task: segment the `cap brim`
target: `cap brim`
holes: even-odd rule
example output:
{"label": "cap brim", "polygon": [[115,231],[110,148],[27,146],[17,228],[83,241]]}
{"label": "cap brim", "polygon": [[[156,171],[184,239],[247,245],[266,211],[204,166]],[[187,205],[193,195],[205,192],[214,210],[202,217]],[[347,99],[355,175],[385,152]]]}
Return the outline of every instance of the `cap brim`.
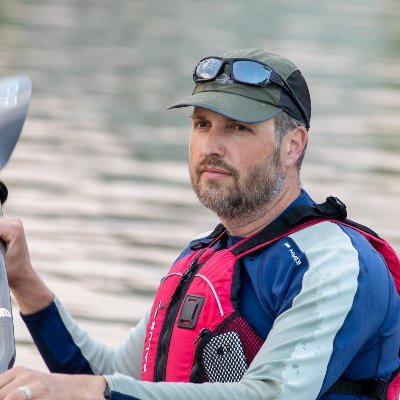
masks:
{"label": "cap brim", "polygon": [[203,91],[195,94],[172,105],[168,109],[178,108],[191,106],[203,108],[216,112],[234,120],[250,123],[255,123],[267,120],[276,116],[282,109],[267,103],[259,101],[235,94],[225,92],[207,91]]}

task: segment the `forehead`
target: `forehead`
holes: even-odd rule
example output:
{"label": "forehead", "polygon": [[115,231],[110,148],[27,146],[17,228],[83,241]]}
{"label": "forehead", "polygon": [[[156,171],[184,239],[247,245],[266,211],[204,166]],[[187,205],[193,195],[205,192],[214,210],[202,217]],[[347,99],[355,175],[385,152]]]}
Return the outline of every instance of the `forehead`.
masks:
{"label": "forehead", "polygon": [[192,117],[200,117],[217,118],[222,120],[231,121],[241,122],[214,111],[207,108],[199,107],[195,106],[192,113]]}
{"label": "forehead", "polygon": [[274,118],[273,118],[260,122],[253,123],[245,122],[235,119],[233,119],[224,115],[209,109],[200,107],[193,107],[192,118],[198,118],[213,119],[223,121],[228,123],[233,122],[242,124],[256,128],[264,128],[267,126],[275,126],[274,122]]}

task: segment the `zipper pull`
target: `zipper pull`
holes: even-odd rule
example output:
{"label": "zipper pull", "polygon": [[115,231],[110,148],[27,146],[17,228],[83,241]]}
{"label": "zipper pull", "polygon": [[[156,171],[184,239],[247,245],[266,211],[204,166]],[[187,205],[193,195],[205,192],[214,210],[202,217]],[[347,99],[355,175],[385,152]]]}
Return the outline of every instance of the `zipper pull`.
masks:
{"label": "zipper pull", "polygon": [[183,273],[182,278],[184,280],[186,280],[189,276],[193,269],[197,267],[198,265],[198,264],[195,259],[189,266],[185,272]]}
{"label": "zipper pull", "polygon": [[209,333],[211,333],[212,332],[208,329],[206,328],[202,328],[200,332],[196,339],[194,340],[193,344],[195,345],[201,340]]}
{"label": "zipper pull", "polygon": [[175,289],[174,293],[171,298],[173,297],[175,293],[179,292],[181,288],[186,281],[190,276],[190,275],[194,268],[196,268],[198,264],[197,263],[194,259],[185,272],[183,273],[181,278],[178,284]]}

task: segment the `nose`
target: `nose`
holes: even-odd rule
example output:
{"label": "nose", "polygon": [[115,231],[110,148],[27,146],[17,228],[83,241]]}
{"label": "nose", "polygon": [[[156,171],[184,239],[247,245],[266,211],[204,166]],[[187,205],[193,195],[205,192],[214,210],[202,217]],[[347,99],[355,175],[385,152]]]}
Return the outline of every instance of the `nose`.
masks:
{"label": "nose", "polygon": [[223,130],[221,127],[213,125],[209,130],[207,134],[205,135],[203,143],[202,150],[203,155],[214,155],[223,156],[225,151]]}

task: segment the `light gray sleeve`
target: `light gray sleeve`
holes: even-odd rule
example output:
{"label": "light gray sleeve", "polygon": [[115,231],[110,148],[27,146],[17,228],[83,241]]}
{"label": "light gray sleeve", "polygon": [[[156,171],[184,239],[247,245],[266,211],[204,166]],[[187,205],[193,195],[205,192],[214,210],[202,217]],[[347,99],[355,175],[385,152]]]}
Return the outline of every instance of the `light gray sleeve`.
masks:
{"label": "light gray sleeve", "polygon": [[187,383],[171,383],[161,382],[157,383],[149,382],[142,382],[121,374],[114,375],[105,377],[112,391],[116,391],[141,400],[202,400],[206,399],[221,400],[256,400],[276,399],[280,392],[280,382],[271,377],[262,381],[261,380],[243,379],[242,381],[233,383],[205,383],[201,384]]}
{"label": "light gray sleeve", "polygon": [[69,313],[58,299],[55,299],[55,303],[64,324],[71,335],[74,342],[79,348],[82,354],[88,362],[93,372],[97,375],[119,373],[128,375],[138,379],[141,373],[142,355],[146,328],[150,309],[146,314],[144,318],[133,328],[130,329],[128,338],[118,347],[114,348],[105,345],[91,338],[86,331],[79,326],[73,319]]}

